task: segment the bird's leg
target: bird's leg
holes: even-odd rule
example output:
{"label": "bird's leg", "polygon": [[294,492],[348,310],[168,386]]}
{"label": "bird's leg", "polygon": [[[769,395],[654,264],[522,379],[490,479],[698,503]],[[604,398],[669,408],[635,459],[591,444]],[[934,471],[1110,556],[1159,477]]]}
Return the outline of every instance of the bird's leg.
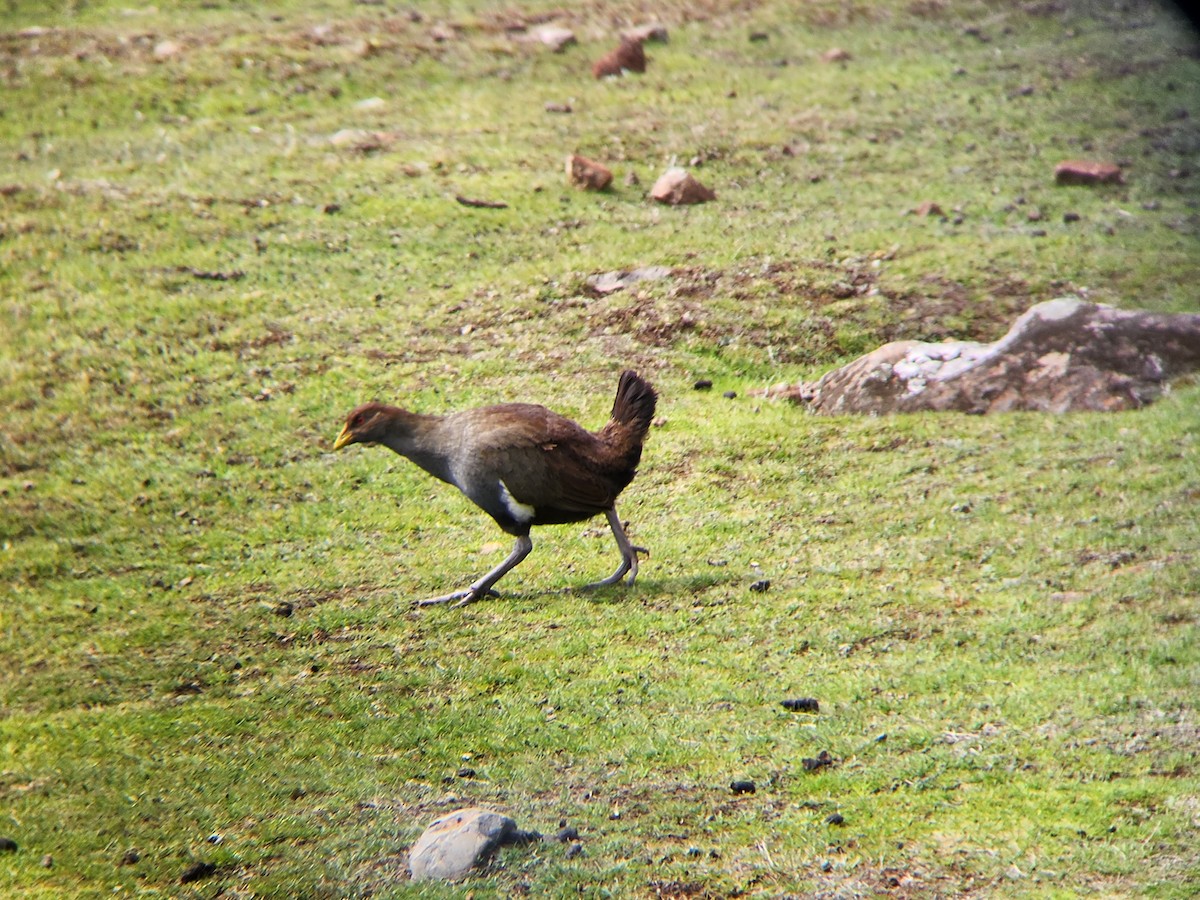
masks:
{"label": "bird's leg", "polygon": [[452,602],[456,608],[463,606],[491,595],[498,596],[491,588],[500,578],[517,565],[531,552],[533,544],[528,534],[518,537],[512,551],[507,558],[468,588],[445,595],[418,601],[418,605],[423,606]]}
{"label": "bird's leg", "polygon": [[638,553],[648,554],[650,552],[645,548],[632,545],[627,537],[614,506],[606,511],[606,515],[622,557],[621,565],[611,576],[596,582],[585,585],[585,589],[589,589],[616,584],[628,572],[627,584],[632,585],[636,578],[638,571]]}

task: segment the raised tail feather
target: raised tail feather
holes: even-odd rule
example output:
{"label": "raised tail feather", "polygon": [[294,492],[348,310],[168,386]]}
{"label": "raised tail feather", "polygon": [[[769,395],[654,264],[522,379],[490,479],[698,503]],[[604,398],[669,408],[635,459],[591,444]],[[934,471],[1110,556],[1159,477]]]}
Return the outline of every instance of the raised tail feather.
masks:
{"label": "raised tail feather", "polygon": [[625,427],[632,431],[638,443],[645,437],[655,413],[657,394],[648,382],[632,370],[626,370],[621,373],[611,415],[612,423]]}

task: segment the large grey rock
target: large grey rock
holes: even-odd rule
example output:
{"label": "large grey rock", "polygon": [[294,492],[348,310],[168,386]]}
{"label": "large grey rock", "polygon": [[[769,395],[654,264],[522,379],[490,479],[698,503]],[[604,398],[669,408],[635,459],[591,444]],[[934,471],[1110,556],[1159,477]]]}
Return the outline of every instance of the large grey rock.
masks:
{"label": "large grey rock", "polygon": [[420,837],[410,850],[409,867],[413,880],[459,880],[467,876],[471,870],[484,862],[499,847],[508,844],[529,842],[540,837],[536,832],[522,832],[512,818],[484,808],[464,808],[451,813],[432,823]]}
{"label": "large grey rock", "polygon": [[1121,310],[1068,297],[1037,304],[1021,316],[1003,339],[990,344],[967,342],[926,343],[913,341],[894,342],[829,373],[816,382],[774,389],[767,393],[791,397],[824,414],[881,413],[954,410],[973,413],[1025,410],[1056,412],[1075,410],[1107,411],[1142,407],[1158,398],[1173,377],[1200,368],[1200,315]]}

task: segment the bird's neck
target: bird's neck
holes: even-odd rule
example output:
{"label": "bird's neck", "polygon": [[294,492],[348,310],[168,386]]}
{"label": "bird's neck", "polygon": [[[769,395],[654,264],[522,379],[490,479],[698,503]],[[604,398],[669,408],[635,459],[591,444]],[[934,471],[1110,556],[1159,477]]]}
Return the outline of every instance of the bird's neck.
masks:
{"label": "bird's neck", "polygon": [[439,479],[450,482],[449,467],[449,456],[451,448],[439,433],[445,417],[415,413],[398,409],[393,414],[391,426],[380,442],[398,454],[405,457]]}

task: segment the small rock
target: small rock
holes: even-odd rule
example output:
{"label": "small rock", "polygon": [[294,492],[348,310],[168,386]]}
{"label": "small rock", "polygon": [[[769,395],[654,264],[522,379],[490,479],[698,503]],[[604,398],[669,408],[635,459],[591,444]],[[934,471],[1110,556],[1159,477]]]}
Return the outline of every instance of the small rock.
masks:
{"label": "small rock", "polygon": [[294,607],[292,603],[287,601],[282,601],[273,608],[272,612],[276,615],[282,617],[291,617],[294,612]]}
{"label": "small rock", "polygon": [[650,192],[651,197],[656,201],[670,205],[690,205],[716,200],[716,194],[697,180],[683,168],[674,167],[666,171],[655,183]]}
{"label": "small rock", "polygon": [[593,65],[592,72],[594,78],[599,79],[611,76],[618,76],[625,72],[642,73],[646,72],[646,59],[641,41],[635,40],[623,40],[618,47],[606,54]]}
{"label": "small rock", "polygon": [[566,161],[566,171],[568,179],[572,185],[585,190],[600,191],[607,189],[613,181],[613,173],[608,168],[597,162],[573,153]]}
{"label": "small rock", "polygon": [[500,846],[517,843],[524,843],[541,838],[534,832],[521,832],[513,819],[496,812],[480,808],[467,808],[458,810],[432,823],[419,838],[410,851],[409,864],[413,880],[459,880],[484,861]]}
{"label": "small rock", "polygon": [[118,863],[119,866],[123,866],[136,864],[140,859],[140,853],[135,849],[128,849],[122,856]]}
{"label": "small rock", "polygon": [[180,877],[180,884],[186,884],[191,883],[208,877],[216,871],[216,866],[208,862],[198,861],[187,868]]}
{"label": "small rock", "polygon": [[375,97],[366,98],[355,103],[354,108],[359,111],[378,111],[384,109],[387,104],[383,98],[377,96]]}
{"label": "small rock", "polygon": [[1063,223],[1068,224],[1078,222],[1081,218],[1079,214],[1075,212],[1067,212],[1063,214]]}
{"label": "small rock", "polygon": [[735,399],[737,396],[737,392],[732,390],[728,390],[723,393],[723,397],[727,399]]}
{"label": "small rock", "polygon": [[803,697],[801,698],[787,699],[783,700],[781,704],[783,708],[791,711],[812,712],[814,713],[819,712],[819,702],[816,698]]}
{"label": "small rock", "polygon": [[701,391],[712,389],[713,383],[710,379],[703,378],[696,381],[693,386],[694,390]]}
{"label": "small rock", "polygon": [[756,42],[763,42],[769,40],[769,34],[764,31],[752,31],[749,35],[749,41],[753,43]]}
{"label": "small rock", "polygon": [[750,585],[750,591],[758,593],[764,593],[769,590],[771,583],[769,579],[761,579],[754,582]]}
{"label": "small rock", "polygon": [[564,826],[555,834],[553,840],[562,843],[566,843],[579,840],[579,833],[577,828],[570,826]]}
{"label": "small rock", "polygon": [[842,825],[846,822],[844,818],[841,814],[835,813],[826,818],[825,823],[831,825]]}
{"label": "small rock", "polygon": [[1122,169],[1116,164],[1086,161],[1073,160],[1062,162],[1055,167],[1055,178],[1057,183],[1061,185],[1089,185],[1105,183],[1124,183]]}
{"label": "small rock", "polygon": [[826,51],[821,57],[822,62],[829,63],[846,62],[852,59],[851,53],[841,48],[835,47]]}
{"label": "small rock", "polygon": [[165,61],[175,57],[181,54],[183,49],[178,42],[168,39],[157,42],[152,51],[155,59],[159,61]]}
{"label": "small rock", "polygon": [[51,854],[47,854],[42,857],[41,862],[42,867],[48,869],[53,867],[53,858]]}
{"label": "small rock", "polygon": [[464,766],[458,769],[456,773],[457,777],[467,779],[473,778],[478,774],[474,768]]}
{"label": "small rock", "polygon": [[751,780],[736,780],[730,783],[730,790],[736,795],[747,794],[751,794],[756,792],[756,784]]}
{"label": "small rock", "polygon": [[18,845],[16,841],[6,836],[0,836],[0,852],[14,852],[18,850]]}

